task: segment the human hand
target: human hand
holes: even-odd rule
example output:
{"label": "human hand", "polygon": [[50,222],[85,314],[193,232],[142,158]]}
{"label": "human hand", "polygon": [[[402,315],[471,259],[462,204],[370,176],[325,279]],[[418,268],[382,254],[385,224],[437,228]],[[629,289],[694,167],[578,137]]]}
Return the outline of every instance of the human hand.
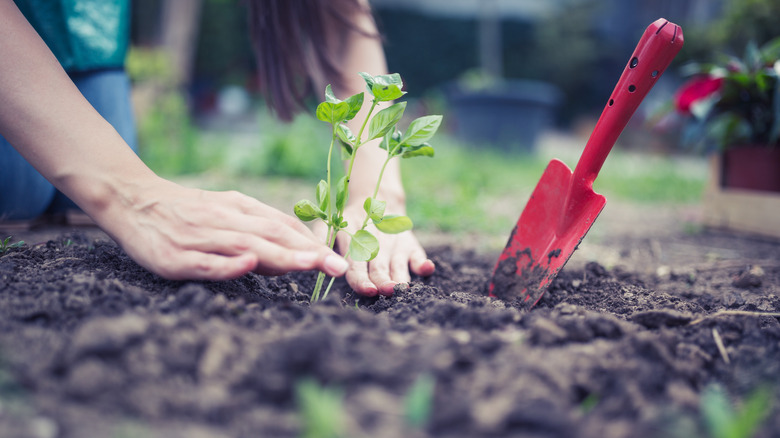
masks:
{"label": "human hand", "polygon": [[[346,279],[351,288],[357,293],[365,296],[392,295],[394,286],[401,283],[408,283],[411,279],[411,273],[422,276],[430,276],[435,270],[435,265],[427,256],[425,251],[411,230],[398,234],[386,234],[377,230],[372,224],[366,228],[379,240],[379,254],[369,262],[359,262],[350,260],[350,266],[346,274]],[[363,220],[365,213],[362,207],[362,203],[350,202],[345,208],[344,216],[349,224],[348,230],[354,233]],[[341,254],[346,254],[349,246],[349,236],[341,232],[337,237],[336,246]],[[388,203],[388,213],[402,214],[400,205],[394,206]]]}
{"label": "human hand", "polygon": [[341,276],[347,271],[348,263],[317,239],[310,230],[296,219],[239,192],[214,192],[182,187],[169,181],[160,179],[145,187],[131,197],[121,197],[99,213],[90,213],[95,221],[139,264],[168,279],[197,279],[220,280],[235,278],[252,271],[267,275],[274,275],[292,271],[318,269],[331,276]]}

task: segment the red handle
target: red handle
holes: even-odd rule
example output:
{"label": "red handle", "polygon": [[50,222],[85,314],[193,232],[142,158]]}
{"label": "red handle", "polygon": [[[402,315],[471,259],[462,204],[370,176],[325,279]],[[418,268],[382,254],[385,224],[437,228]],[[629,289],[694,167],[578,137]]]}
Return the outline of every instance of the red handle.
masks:
{"label": "red handle", "polygon": [[573,184],[582,184],[590,188],[612,147],[643,99],[682,47],[683,43],[683,33],[680,27],[664,19],[658,19],[646,29],[623,72],[588,141],[573,174]]}

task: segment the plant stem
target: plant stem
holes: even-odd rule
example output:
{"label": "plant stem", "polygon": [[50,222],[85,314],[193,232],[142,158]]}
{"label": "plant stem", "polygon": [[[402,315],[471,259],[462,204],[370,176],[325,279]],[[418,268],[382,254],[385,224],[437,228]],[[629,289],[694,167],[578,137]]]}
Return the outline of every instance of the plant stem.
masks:
{"label": "plant stem", "polygon": [[357,151],[359,147],[363,145],[362,139],[362,135],[367,124],[374,110],[377,105],[377,99],[372,100],[372,105],[362,124],[360,129],[356,137],[356,143],[353,150],[348,168],[347,175],[347,184],[349,184],[350,179],[352,170],[355,160]]}
{"label": "plant stem", "polygon": [[335,277],[331,277],[329,283],[322,296],[322,300],[323,300],[328,296],[329,292],[330,291],[335,279]]}
{"label": "plant stem", "polygon": [[[387,158],[385,160],[381,168],[373,194],[372,198],[377,198],[383,176],[387,165],[394,156],[395,152],[400,148],[400,144],[395,147],[392,151],[388,150]],[[363,223],[361,229],[365,229],[367,225],[370,218],[367,214]]]}
{"label": "plant stem", "polygon": [[321,270],[318,274],[314,290],[311,297],[310,302],[314,302],[319,301],[320,297],[320,293],[324,279],[325,275]]}
{"label": "plant stem", "polygon": [[[327,158],[326,179],[328,190],[328,198],[326,223],[328,227],[326,242],[332,250],[336,240],[331,238],[335,235],[334,230],[335,228],[332,219],[332,209],[333,191],[331,188],[331,173],[333,149],[334,147],[336,136],[336,126],[332,125],[332,135]],[[320,294],[325,275],[323,272],[319,272],[311,298],[311,303],[320,300]],[[327,290],[325,294],[327,296]]]}
{"label": "plant stem", "polygon": [[[368,113],[365,118],[356,137],[346,176],[345,192],[348,193],[349,184],[358,148],[364,144],[361,140],[366,126],[373,112],[377,105],[377,100],[374,99]],[[340,231],[333,225],[332,204],[330,201],[327,206],[327,218],[326,223],[328,224],[327,245],[332,249],[334,248],[336,234]],[[333,199],[331,187],[331,167],[334,144],[337,136],[337,124],[332,125],[332,136],[327,161],[327,175],[326,177],[327,185],[330,191],[329,195],[331,201]],[[320,295],[324,281],[325,274],[321,272],[318,275],[314,290],[311,297],[311,303],[325,298],[328,294],[335,278],[331,278],[327,288],[320,299]],[[387,163],[387,160],[382,168],[382,173],[380,173],[380,180]],[[374,198],[378,192],[379,183],[377,183]],[[338,210],[339,216],[344,212]],[[366,226],[364,222],[363,229]]]}

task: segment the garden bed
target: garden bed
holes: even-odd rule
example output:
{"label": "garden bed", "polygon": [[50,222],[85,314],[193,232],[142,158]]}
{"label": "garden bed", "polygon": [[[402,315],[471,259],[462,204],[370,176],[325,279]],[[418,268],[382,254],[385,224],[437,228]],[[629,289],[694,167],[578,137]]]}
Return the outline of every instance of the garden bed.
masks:
{"label": "garden bed", "polygon": [[[326,406],[333,416],[342,413],[344,437],[601,437],[710,436],[702,406],[717,405],[718,387],[735,403],[734,412],[759,388],[768,388],[771,401],[780,400],[780,323],[767,313],[780,312],[780,243],[721,233],[671,235],[657,239],[629,237],[608,244],[632,263],[606,267],[597,263],[573,263],[564,269],[537,307],[527,313],[484,295],[497,254],[481,254],[462,247],[429,248],[438,270],[431,278],[415,278],[409,289],[399,289],[392,298],[357,299],[340,280],[326,302],[310,305],[308,298],[315,276],[310,272],[271,277],[252,275],[226,282],[173,282],[152,275],[128,258],[112,241],[77,232],[47,236],[44,243],[27,236],[28,245],[0,257],[0,436],[9,437],[299,437],[305,422],[295,388],[308,378],[344,397]],[[780,427],[779,403],[765,404],[771,410],[757,437],[775,436]],[[419,412],[431,408],[413,427],[404,412],[412,391],[418,393]],[[424,379],[435,383],[430,403],[425,402]]]}

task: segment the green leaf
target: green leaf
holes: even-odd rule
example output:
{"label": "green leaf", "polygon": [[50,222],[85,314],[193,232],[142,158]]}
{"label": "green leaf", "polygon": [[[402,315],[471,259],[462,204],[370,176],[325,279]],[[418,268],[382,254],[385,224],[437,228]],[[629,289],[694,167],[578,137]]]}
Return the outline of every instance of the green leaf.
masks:
{"label": "green leaf", "polygon": [[720,101],[721,97],[718,92],[708,97],[700,99],[692,103],[690,107],[690,111],[692,115],[696,118],[700,120],[705,120],[708,118],[715,107],[716,104]]}
{"label": "green leaf", "polygon": [[308,222],[318,218],[326,220],[327,214],[320,209],[317,205],[312,202],[308,200],[302,200],[295,204],[294,209],[294,213],[300,220]]}
{"label": "green leaf", "polygon": [[331,223],[336,230],[342,229],[347,227],[348,223],[340,214],[341,213],[337,212],[333,214],[331,219]]}
{"label": "green leaf", "polygon": [[388,234],[396,234],[413,229],[413,222],[408,216],[392,215],[385,215],[381,222],[374,222],[374,225],[381,231]]}
{"label": "green leaf", "polygon": [[374,198],[368,197],[364,202],[363,207],[370,219],[376,223],[381,222],[384,216],[384,212],[386,207],[386,202]]}
{"label": "green leaf", "polygon": [[419,156],[434,157],[434,149],[429,145],[425,144],[413,149],[406,150],[402,150],[402,158],[411,158]]}
{"label": "green leaf", "polygon": [[345,120],[351,120],[355,117],[362,107],[364,100],[364,93],[362,92],[351,96],[344,101],[349,105],[349,112]]}
{"label": "green leaf", "polygon": [[413,146],[420,145],[431,139],[438,129],[442,120],[442,115],[430,115],[428,116],[420,117],[411,123],[401,139],[401,143]]}
{"label": "green leaf", "polygon": [[405,102],[400,102],[382,110],[372,117],[369,126],[369,140],[378,138],[383,136],[393,128],[402,117],[407,103]]}
{"label": "green leaf", "polygon": [[327,208],[330,202],[330,189],[328,184],[325,180],[321,180],[318,184],[316,188],[316,192],[315,199],[317,206],[323,211],[327,210]]}
{"label": "green leaf", "polygon": [[343,141],[350,145],[354,145],[356,137],[348,126],[342,123],[337,125],[336,130],[337,136]]}
{"label": "green leaf", "polygon": [[356,261],[370,261],[377,256],[379,249],[378,239],[369,232],[365,230],[358,230],[352,237],[349,247],[349,254],[352,259]]}
{"label": "green leaf", "polygon": [[347,177],[343,176],[338,182],[336,188],[336,209],[339,211],[343,211],[348,198],[348,186]]}
{"label": "green leaf", "polygon": [[[396,129],[392,129],[384,135],[382,140],[379,145],[380,148],[385,150],[389,152],[393,151],[399,143],[401,137],[401,133]],[[395,156],[400,152],[396,151]]]}
{"label": "green leaf", "polygon": [[351,104],[348,102],[343,102],[335,97],[332,91],[331,85],[326,85],[325,98],[326,100],[318,105],[316,111],[316,115],[317,119],[334,125],[348,119],[347,118],[351,112]]}
{"label": "green leaf", "polygon": [[431,416],[434,397],[435,381],[429,374],[422,374],[416,380],[405,396],[403,402],[404,412],[404,416],[406,423],[415,428],[421,428],[425,426]]}
{"label": "green leaf", "polygon": [[403,85],[402,79],[398,73],[391,74],[377,76],[373,78],[373,83],[371,87],[371,91],[376,100],[381,101],[391,101],[402,97],[406,92],[402,91]]}
{"label": "green leaf", "polygon": [[370,93],[372,89],[374,84],[374,80],[373,76],[365,72],[359,72],[359,75],[363,78],[366,83],[368,91],[370,91]]}
{"label": "green leaf", "polygon": [[397,99],[403,96],[403,95],[407,93],[403,91],[398,87],[394,85],[378,86],[380,85],[375,84],[372,90],[374,97],[379,101],[392,101]]}
{"label": "green leaf", "polygon": [[325,102],[334,103],[336,104],[342,102],[340,99],[336,98],[333,92],[332,93],[332,88],[330,84],[329,83],[326,87],[325,94]]}
{"label": "green leaf", "polygon": [[396,73],[390,73],[392,74],[379,75],[372,78],[374,82],[373,87],[378,86],[386,86],[393,85],[403,89],[403,82],[400,74]]}

